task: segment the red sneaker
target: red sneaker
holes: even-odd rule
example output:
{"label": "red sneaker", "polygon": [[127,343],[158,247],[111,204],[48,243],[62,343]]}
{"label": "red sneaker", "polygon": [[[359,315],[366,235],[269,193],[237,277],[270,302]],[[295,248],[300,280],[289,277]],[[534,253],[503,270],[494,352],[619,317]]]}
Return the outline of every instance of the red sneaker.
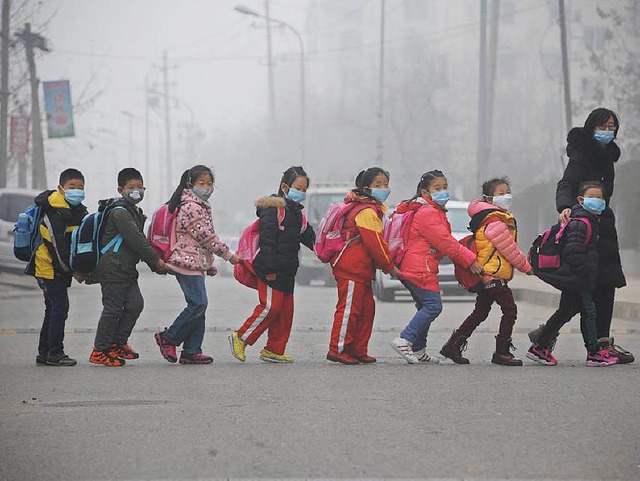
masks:
{"label": "red sneaker", "polygon": [[333,362],[336,362],[348,365],[355,365],[359,364],[359,361],[345,353],[336,353],[331,351],[327,353],[326,359]]}
{"label": "red sneaker", "polygon": [[167,342],[166,338],[163,332],[156,332],[154,337],[162,355],[168,362],[172,363],[176,363],[178,360],[176,350],[176,346],[171,344]]}
{"label": "red sneaker", "polygon": [[119,358],[127,360],[139,359],[139,353],[134,350],[128,343],[122,345],[112,344],[112,350],[116,353]]}
{"label": "red sneaker", "polygon": [[353,356],[353,358],[357,360],[360,363],[365,364],[369,364],[377,362],[377,358],[367,355],[363,355],[365,356]]}

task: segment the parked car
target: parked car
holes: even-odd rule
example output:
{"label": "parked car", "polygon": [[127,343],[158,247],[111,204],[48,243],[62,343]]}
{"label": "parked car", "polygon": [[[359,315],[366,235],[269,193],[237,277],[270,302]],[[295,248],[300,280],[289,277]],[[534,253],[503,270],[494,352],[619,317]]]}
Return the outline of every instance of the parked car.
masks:
{"label": "parked car", "polygon": [[32,189],[15,189],[5,188],[0,190],[0,270],[5,270],[17,272],[22,272],[27,265],[14,257],[13,250],[14,228],[20,213],[26,210],[29,205],[33,204],[36,196],[40,194],[40,191]]}
{"label": "parked car", "polygon": [[[374,293],[377,299],[383,302],[390,302],[394,301],[397,295],[402,295],[409,296],[409,293],[399,280],[395,279],[379,270],[376,272],[376,279],[374,285]],[[452,235],[458,240],[470,233],[467,229],[470,219],[467,213],[469,202],[463,201],[449,201],[447,204],[447,216],[452,227]],[[451,260],[445,257],[440,263],[438,277],[440,284],[442,295],[459,296],[469,295],[467,291],[458,284],[454,274],[454,265]],[[394,211],[389,209],[390,213]]]}

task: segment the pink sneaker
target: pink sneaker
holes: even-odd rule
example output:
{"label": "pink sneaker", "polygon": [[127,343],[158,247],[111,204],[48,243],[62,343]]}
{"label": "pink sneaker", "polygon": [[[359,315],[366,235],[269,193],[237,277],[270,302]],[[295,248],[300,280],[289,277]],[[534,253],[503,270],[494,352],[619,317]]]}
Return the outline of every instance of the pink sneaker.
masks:
{"label": "pink sneaker", "polygon": [[160,349],[161,354],[168,362],[172,363],[176,363],[178,360],[176,352],[176,346],[168,343],[165,336],[163,332],[157,332],[154,336],[156,342]]}
{"label": "pink sneaker", "polygon": [[594,354],[587,354],[586,366],[594,367],[597,366],[609,366],[618,363],[618,358],[612,355],[608,349],[603,349]]}
{"label": "pink sneaker", "polygon": [[205,355],[201,353],[195,354],[187,354],[183,351],[180,358],[179,363],[182,364],[209,364],[213,363],[214,359],[212,357]]}

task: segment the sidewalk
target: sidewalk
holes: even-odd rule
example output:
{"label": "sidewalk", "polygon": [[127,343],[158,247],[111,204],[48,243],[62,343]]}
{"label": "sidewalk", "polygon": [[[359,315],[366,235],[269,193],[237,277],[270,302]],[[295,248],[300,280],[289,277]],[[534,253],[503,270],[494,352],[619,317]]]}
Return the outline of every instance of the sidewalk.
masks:
{"label": "sidewalk", "polygon": [[[528,276],[518,273],[510,284],[515,296],[516,300],[534,303],[535,304],[550,307],[554,307],[558,305],[560,296],[560,291],[543,282],[535,276]],[[627,286],[616,291],[615,303],[613,317],[633,321],[640,320],[640,278],[634,277],[627,277]]]}

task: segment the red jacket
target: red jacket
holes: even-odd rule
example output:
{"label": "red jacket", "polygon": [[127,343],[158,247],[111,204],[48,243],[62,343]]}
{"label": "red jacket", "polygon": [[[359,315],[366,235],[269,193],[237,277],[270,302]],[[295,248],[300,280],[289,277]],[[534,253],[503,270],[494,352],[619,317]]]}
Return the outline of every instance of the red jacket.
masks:
{"label": "red jacket", "polygon": [[420,197],[414,200],[402,202],[397,208],[397,212],[404,213],[410,210],[417,210],[413,218],[405,253],[400,267],[402,277],[422,289],[436,292],[440,292],[439,282],[437,276],[439,269],[439,261],[446,256],[456,263],[468,268],[477,258],[472,252],[460,244],[451,234],[451,227],[445,213],[445,210],[429,198]]}
{"label": "red jacket", "polygon": [[334,276],[362,283],[373,281],[376,268],[382,269],[387,274],[393,267],[388,250],[388,246],[383,237],[383,225],[382,220],[384,213],[384,205],[373,199],[358,195],[352,191],[345,198],[345,202],[357,202],[364,205],[356,207],[347,214],[342,231],[343,238],[352,240],[343,252],[332,265]]}

